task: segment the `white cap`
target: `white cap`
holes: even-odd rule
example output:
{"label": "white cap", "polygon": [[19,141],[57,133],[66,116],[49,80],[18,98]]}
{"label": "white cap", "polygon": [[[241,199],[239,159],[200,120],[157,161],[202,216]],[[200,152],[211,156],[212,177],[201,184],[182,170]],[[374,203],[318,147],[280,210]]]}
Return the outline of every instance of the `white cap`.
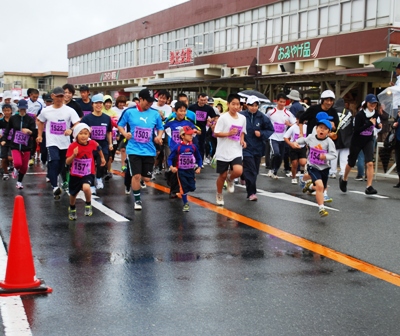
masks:
{"label": "white cap", "polygon": [[3,98],[3,93],[0,93],[0,98]]}
{"label": "white cap", "polygon": [[84,123],[80,123],[74,127],[73,132],[73,137],[76,138],[79,133],[84,129],[86,129],[90,132],[91,132],[91,128],[86,124]]}
{"label": "white cap", "polygon": [[333,91],[329,90],[324,90],[326,91],[323,91],[320,98],[322,99],[327,98],[331,98],[335,99],[335,93],[334,95]]}
{"label": "white cap", "polygon": [[171,108],[175,108],[175,104],[177,103],[177,100],[172,100],[170,104]]}
{"label": "white cap", "polygon": [[256,101],[259,105],[260,102],[258,97],[254,95],[250,95],[252,96],[247,97],[247,101],[246,103],[247,105],[251,105],[255,103]]}
{"label": "white cap", "polygon": [[11,95],[11,91],[4,91],[3,99],[6,100],[4,99],[9,99],[13,98],[12,93]]}

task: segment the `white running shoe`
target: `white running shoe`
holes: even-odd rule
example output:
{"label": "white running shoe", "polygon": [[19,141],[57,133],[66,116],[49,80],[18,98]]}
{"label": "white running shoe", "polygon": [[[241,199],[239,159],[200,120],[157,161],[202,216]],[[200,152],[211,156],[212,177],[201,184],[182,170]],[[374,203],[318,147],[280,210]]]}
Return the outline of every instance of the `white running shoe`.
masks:
{"label": "white running shoe", "polygon": [[23,189],[23,186],[21,182],[17,182],[16,184],[16,188],[19,189]]}
{"label": "white running shoe", "polygon": [[137,200],[139,201],[135,201],[134,206],[134,210],[142,210],[142,204],[141,200]]}
{"label": "white running shoe", "polygon": [[91,189],[91,193],[92,195],[96,195],[96,187],[92,186],[89,188]]}
{"label": "white running shoe", "polygon": [[293,184],[297,184],[298,182],[296,178],[295,178],[291,180],[292,185]]}
{"label": "white running shoe", "polygon": [[227,191],[230,193],[234,193],[235,190],[234,181],[231,181],[229,176],[228,175],[226,180],[227,184]]}
{"label": "white running shoe", "polygon": [[216,197],[216,204],[222,206],[224,205],[224,199],[222,194],[218,194],[217,192]]}
{"label": "white running shoe", "polygon": [[102,180],[101,178],[97,178],[96,181],[96,189],[101,190],[99,189],[104,189],[104,185]]}

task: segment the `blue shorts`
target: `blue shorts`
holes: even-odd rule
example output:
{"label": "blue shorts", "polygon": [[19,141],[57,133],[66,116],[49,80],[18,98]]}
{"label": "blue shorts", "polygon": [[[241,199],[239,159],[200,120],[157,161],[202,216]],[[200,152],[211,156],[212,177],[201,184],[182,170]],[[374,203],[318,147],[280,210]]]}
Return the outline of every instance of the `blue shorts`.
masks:
{"label": "blue shorts", "polygon": [[311,177],[313,183],[315,186],[315,181],[320,180],[322,180],[324,187],[325,188],[327,188],[327,183],[329,175],[330,168],[327,168],[323,170],[318,170],[317,168],[310,166],[307,167],[308,172]]}
{"label": "blue shorts", "polygon": [[178,174],[177,174],[180,187],[184,195],[185,194],[196,190],[196,184],[195,173],[194,169],[178,169]]}

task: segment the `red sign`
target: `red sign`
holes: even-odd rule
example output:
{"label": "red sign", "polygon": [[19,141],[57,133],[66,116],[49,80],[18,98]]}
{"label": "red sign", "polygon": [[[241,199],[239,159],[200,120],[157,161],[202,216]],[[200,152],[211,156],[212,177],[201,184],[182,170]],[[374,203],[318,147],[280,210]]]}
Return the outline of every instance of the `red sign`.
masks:
{"label": "red sign", "polygon": [[180,50],[170,51],[170,54],[169,65],[178,65],[182,64],[193,63],[192,50],[192,48],[187,48]]}

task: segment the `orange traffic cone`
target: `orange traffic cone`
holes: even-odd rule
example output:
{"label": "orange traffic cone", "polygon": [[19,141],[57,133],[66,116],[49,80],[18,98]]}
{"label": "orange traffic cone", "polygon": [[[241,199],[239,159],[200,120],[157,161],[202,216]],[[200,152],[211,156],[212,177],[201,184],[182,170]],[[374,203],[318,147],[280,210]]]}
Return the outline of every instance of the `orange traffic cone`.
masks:
{"label": "orange traffic cone", "polygon": [[37,279],[35,271],[27,222],[23,197],[19,195],[15,197],[13,216],[8,254],[8,259],[5,280],[0,282],[0,296],[22,295],[33,294],[40,294],[53,292],[51,288],[46,286],[43,280]]}

